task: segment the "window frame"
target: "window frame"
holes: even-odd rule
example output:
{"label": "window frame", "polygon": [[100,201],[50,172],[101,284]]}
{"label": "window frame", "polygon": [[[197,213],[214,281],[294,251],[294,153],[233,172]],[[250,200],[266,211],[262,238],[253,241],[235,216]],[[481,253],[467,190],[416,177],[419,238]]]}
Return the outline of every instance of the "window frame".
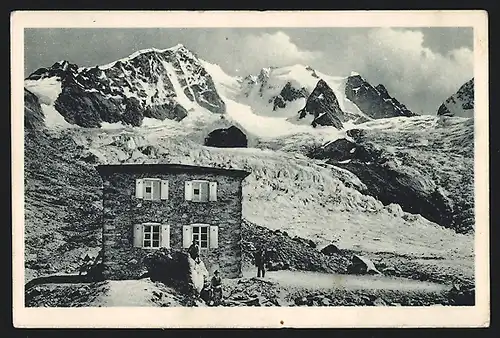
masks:
{"label": "window frame", "polygon": [[[194,224],[190,224],[191,230],[191,243],[194,239],[195,235],[199,236],[197,242],[200,249],[206,251],[210,250],[210,224],[198,223],[192,223]],[[206,247],[202,247],[202,233],[203,235],[202,229],[206,229]],[[195,228],[199,228],[199,231],[195,233]]]}
{"label": "window frame", "polygon": [[[161,248],[162,246],[162,239],[161,237],[162,225],[161,223],[149,222],[145,222],[147,223],[142,223],[142,232],[141,247],[142,249],[151,250],[157,250]],[[158,246],[153,246],[154,238],[154,234],[153,227],[158,227]],[[146,234],[150,235],[149,241],[151,242],[151,246],[145,246],[146,236]],[[146,231],[146,227],[148,226],[152,227],[151,228],[151,230],[147,233]]]}
{"label": "window frame", "polygon": [[[145,177],[147,178],[142,178],[143,192],[142,198],[143,200],[152,201],[161,201],[161,188],[162,182],[161,184],[162,179],[160,178],[151,178]],[[154,193],[155,191],[153,182],[155,182],[155,181],[159,182],[158,191],[159,189],[158,196],[159,196],[156,200],[154,197]],[[151,194],[150,192],[151,198],[146,198],[146,190],[148,183],[152,184],[151,185]]]}

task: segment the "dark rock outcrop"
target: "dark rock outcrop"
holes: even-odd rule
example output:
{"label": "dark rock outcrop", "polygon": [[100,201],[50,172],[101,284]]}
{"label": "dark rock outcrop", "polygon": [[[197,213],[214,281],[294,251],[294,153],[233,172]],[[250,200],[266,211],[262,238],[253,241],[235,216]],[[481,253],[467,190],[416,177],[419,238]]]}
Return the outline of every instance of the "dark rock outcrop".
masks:
{"label": "dark rock outcrop", "polygon": [[44,120],[44,116],[38,97],[26,89],[24,89],[24,125],[25,129],[30,130],[37,130],[42,129],[45,125]]}
{"label": "dark rock outcrop", "polygon": [[239,147],[247,147],[248,141],[246,136],[238,127],[232,126],[226,129],[217,129],[209,133],[205,140],[204,145],[212,147],[228,148]]}
{"label": "dark rock outcrop", "polygon": [[447,99],[439,108],[437,114],[439,116],[445,116],[474,117],[474,78],[473,78],[460,87],[458,91]]}
{"label": "dark rock outcrop", "polygon": [[186,109],[179,104],[173,103],[166,103],[168,104],[163,104],[151,106],[148,106],[144,112],[144,117],[154,118],[161,120],[169,119],[171,120],[180,121],[186,117],[188,113]]}
{"label": "dark rock outcrop", "polygon": [[305,118],[308,115],[313,115],[314,118],[311,124],[314,128],[319,125],[324,126],[333,126],[338,129],[342,129],[343,125],[342,122],[345,121],[345,114],[341,109],[337,99],[333,91],[324,80],[320,79],[315,88],[307,100],[305,107],[299,111],[299,119]]}
{"label": "dark rock outcrop", "polygon": [[348,76],[348,78],[345,89],[345,93],[347,98],[358,106],[361,111],[368,116],[375,119],[402,116],[416,116],[406,106],[394,98],[390,96],[386,88],[381,83],[375,87],[372,86],[359,75]]}
{"label": "dark rock outcrop", "polygon": [[287,82],[281,91],[279,95],[274,98],[273,104],[273,108],[274,112],[277,108],[286,108],[286,102],[292,102],[300,98],[307,98],[308,94],[307,90],[303,87],[299,89],[294,88],[291,83],[292,82]]}
{"label": "dark rock outcrop", "polygon": [[328,256],[340,253],[340,251],[336,245],[332,244],[329,244],[323,248],[320,252],[325,255],[329,255]]}

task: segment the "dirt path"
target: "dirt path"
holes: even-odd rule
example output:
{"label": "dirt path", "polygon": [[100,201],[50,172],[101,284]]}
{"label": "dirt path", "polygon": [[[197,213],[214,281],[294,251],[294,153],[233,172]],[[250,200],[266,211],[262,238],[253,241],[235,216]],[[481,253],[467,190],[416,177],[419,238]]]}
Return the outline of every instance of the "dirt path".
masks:
{"label": "dirt path", "polygon": [[[284,287],[301,288],[313,290],[327,289],[364,290],[390,290],[406,292],[440,292],[449,289],[449,286],[441,284],[413,280],[401,278],[384,276],[352,275],[330,274],[314,272],[294,271],[283,270],[281,271],[271,271],[266,273],[266,279],[277,282]],[[256,271],[244,271],[244,277],[253,277]]]}

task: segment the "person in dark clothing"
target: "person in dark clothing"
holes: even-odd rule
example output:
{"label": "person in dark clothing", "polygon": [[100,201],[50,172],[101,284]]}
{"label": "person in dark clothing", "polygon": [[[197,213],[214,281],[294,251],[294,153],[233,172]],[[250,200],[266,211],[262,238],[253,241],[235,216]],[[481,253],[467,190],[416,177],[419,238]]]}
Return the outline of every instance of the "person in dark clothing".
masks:
{"label": "person in dark clothing", "polygon": [[259,248],[255,254],[255,264],[257,267],[257,277],[261,277],[261,273],[263,278],[264,276],[265,278],[265,271],[266,273],[265,267],[267,263],[268,258],[268,254],[266,249],[264,248]]}
{"label": "person in dark clothing", "polygon": [[222,281],[218,270],[215,270],[211,282],[212,292],[214,305],[218,305],[221,303],[222,299]]}
{"label": "person in dark clothing", "polygon": [[200,262],[199,253],[199,247],[196,241],[197,240],[193,240],[192,245],[189,247],[188,252],[192,259],[196,261],[195,262],[199,263]]}

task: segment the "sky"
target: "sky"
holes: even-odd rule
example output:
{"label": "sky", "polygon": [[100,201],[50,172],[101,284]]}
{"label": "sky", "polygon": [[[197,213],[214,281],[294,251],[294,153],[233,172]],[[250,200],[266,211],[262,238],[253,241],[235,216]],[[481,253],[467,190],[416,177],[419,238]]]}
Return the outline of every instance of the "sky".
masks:
{"label": "sky", "polygon": [[416,113],[434,115],[442,102],[458,90],[460,86],[473,77],[473,28],[440,27],[410,28],[336,28],[158,28],[154,29],[120,28],[100,29],[84,28],[56,29],[48,28],[26,29],[24,34],[25,52],[25,77],[40,67],[48,67],[60,60],[66,60],[79,66],[92,66],[105,64],[127,56],[138,50],[152,47],[164,49],[181,43],[194,52],[202,59],[219,65],[227,74],[243,76],[258,73],[263,67],[299,64],[308,65],[328,75],[347,76],[353,71],[359,73],[374,86],[381,83],[387,88],[390,94]]}

